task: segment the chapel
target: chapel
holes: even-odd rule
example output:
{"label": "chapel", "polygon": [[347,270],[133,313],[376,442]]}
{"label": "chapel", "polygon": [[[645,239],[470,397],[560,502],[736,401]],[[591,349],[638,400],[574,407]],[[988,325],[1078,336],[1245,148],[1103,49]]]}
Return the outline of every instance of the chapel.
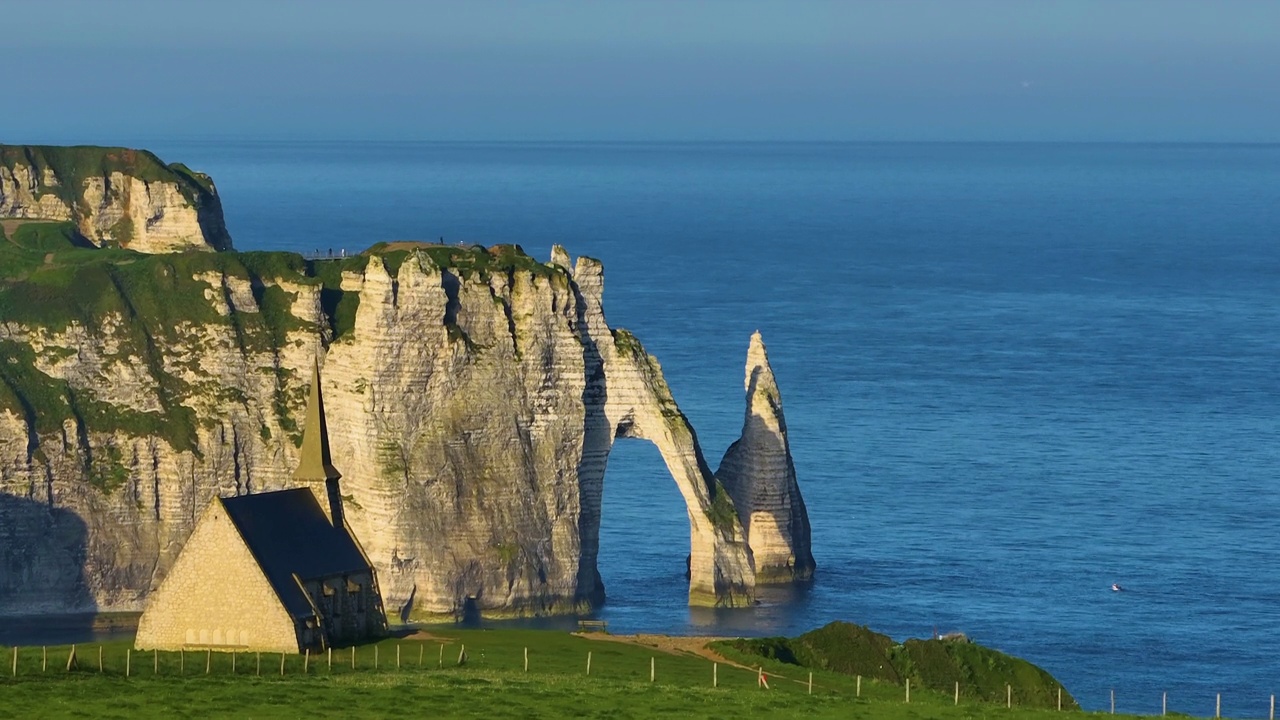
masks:
{"label": "chapel", "polygon": [[319,651],[332,647],[355,644],[385,635],[387,624],[374,568],[344,518],[339,472],[332,463],[318,365],[314,367],[299,463],[292,477],[300,487],[231,497],[217,497],[209,504],[161,585],[152,592],[140,621],[135,643],[138,649],[199,649],[288,652]]}

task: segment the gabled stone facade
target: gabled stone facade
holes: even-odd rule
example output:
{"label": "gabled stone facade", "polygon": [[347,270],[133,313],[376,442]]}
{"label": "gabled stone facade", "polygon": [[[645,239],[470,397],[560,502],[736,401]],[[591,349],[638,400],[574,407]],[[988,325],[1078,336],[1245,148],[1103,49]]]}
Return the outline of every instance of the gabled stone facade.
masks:
{"label": "gabled stone facade", "polygon": [[331,462],[318,370],[314,372],[300,464],[294,478],[311,486],[258,494],[215,499],[205,511],[167,577],[152,595],[139,623],[136,645],[140,649],[200,648],[292,652],[359,643],[385,634],[386,620],[375,572],[343,518],[338,472]]}

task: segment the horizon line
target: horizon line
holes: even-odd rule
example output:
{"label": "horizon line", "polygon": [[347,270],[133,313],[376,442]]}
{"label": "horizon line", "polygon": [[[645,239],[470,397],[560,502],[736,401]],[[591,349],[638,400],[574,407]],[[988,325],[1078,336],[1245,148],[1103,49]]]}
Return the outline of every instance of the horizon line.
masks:
{"label": "horizon line", "polygon": [[[255,136],[188,135],[184,136],[155,136],[143,142],[226,143],[263,143],[300,145],[344,143],[375,144],[460,145],[759,145],[1057,145],[1200,146],[1263,146],[1280,145],[1280,140],[1130,140],[1120,139],[1098,140],[1023,140],[857,139],[447,139],[320,137],[310,138]],[[0,144],[106,147],[140,146],[132,144],[143,138],[128,138],[130,145],[89,141],[55,142],[40,140],[33,142],[13,142],[0,139]]]}

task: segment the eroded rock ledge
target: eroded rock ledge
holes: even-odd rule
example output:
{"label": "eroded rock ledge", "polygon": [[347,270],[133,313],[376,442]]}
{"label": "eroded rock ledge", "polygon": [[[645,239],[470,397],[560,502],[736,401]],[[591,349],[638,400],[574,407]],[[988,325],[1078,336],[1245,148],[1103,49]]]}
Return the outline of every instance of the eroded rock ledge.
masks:
{"label": "eroded rock ledge", "polygon": [[[358,257],[311,263],[286,253],[155,255],[120,264],[81,264],[72,276],[39,273],[0,283],[0,354],[12,360],[0,364],[0,614],[138,609],[165,573],[211,497],[289,487],[311,359],[321,356],[332,447],[348,498],[348,519],[377,568],[388,612],[405,618],[474,609],[487,614],[543,614],[586,610],[605,599],[597,563],[602,485],[611,444],[618,437],[641,437],[656,444],[690,511],[690,603],[731,607],[752,602],[759,552],[767,580],[785,565],[798,578],[808,566],[807,523],[797,489],[779,504],[755,477],[775,478],[794,489],[794,472],[767,438],[786,440],[780,412],[762,415],[763,436],[749,421],[725,486],[711,473],[693,430],[672,397],[658,363],[628,331],[608,327],[602,308],[602,264],[555,249],[550,263],[536,262],[517,247],[471,248],[402,244],[378,247]],[[74,306],[5,303],[11,297],[59,297],[57,282],[75,282]],[[784,554],[775,536],[765,532],[761,512],[792,531]],[[776,385],[757,372],[756,394],[776,398]]]}

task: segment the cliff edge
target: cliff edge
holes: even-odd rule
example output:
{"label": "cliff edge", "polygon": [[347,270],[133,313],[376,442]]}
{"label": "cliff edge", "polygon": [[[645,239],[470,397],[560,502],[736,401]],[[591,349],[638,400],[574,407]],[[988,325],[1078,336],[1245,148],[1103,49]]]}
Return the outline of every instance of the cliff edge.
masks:
{"label": "cliff edge", "polygon": [[210,177],[178,163],[166,165],[151,152],[121,148],[0,145],[0,219],[72,222],[83,239],[97,247],[122,247],[145,253],[163,253],[194,249],[229,250],[233,245],[226,228],[217,191]]}

